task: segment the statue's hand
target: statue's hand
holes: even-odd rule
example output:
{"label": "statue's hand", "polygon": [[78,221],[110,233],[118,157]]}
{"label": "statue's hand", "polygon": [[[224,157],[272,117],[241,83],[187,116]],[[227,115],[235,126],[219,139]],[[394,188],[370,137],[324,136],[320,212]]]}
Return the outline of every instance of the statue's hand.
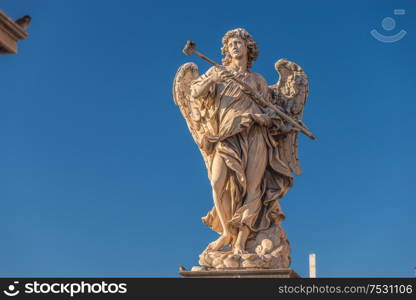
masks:
{"label": "statue's hand", "polygon": [[224,67],[216,67],[213,72],[212,72],[210,77],[212,81],[217,82],[226,81],[233,77],[234,75]]}
{"label": "statue's hand", "polygon": [[281,119],[274,110],[268,107],[264,107],[266,108],[263,108],[264,113],[269,116],[269,117],[273,119],[277,119],[279,120]]}
{"label": "statue's hand", "polygon": [[261,126],[270,127],[273,125],[272,119],[268,116],[265,114],[253,114],[252,117],[255,122]]}

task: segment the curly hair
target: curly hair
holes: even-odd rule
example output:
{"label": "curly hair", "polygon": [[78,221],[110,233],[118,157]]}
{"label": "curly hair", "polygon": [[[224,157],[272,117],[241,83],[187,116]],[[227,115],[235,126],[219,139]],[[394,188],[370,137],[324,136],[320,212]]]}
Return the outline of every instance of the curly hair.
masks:
{"label": "curly hair", "polygon": [[230,64],[232,59],[229,53],[228,48],[228,42],[230,38],[240,38],[245,41],[247,48],[247,69],[251,68],[253,63],[257,58],[259,54],[259,50],[258,49],[257,44],[252,37],[245,29],[241,28],[237,28],[229,31],[225,34],[222,40],[222,45],[221,52],[224,57],[222,60],[222,64],[226,66]]}

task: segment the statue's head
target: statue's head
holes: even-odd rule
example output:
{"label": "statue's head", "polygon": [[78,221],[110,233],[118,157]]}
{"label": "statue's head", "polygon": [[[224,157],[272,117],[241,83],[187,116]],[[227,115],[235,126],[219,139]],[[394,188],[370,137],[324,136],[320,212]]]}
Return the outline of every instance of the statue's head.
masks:
{"label": "statue's head", "polygon": [[258,57],[259,53],[256,42],[255,42],[250,34],[246,30],[241,28],[237,28],[229,31],[225,34],[222,40],[222,44],[221,53],[225,56],[222,60],[224,66],[229,65],[233,59],[240,59],[246,55],[247,57],[247,68],[251,68],[254,60]]}

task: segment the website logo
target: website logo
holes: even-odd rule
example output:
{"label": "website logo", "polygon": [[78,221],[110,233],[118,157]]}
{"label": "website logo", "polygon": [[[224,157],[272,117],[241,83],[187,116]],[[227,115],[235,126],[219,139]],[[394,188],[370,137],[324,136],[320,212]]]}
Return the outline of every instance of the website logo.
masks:
{"label": "website logo", "polygon": [[[393,35],[385,35],[379,32],[375,29],[374,29],[370,31],[370,32],[373,37],[379,41],[385,43],[394,43],[404,38],[404,37],[407,33],[408,32],[402,29],[397,33]],[[396,20],[390,17],[385,17],[382,21],[381,23],[382,27],[386,32],[394,30],[396,27]],[[405,15],[406,11],[403,9],[395,9],[394,11],[394,15]]]}
{"label": "website logo", "polygon": [[16,287],[19,283],[19,281],[14,281],[12,285],[11,283],[8,287],[8,289],[3,291],[5,295],[13,297],[14,296],[18,295],[20,292],[20,291],[16,289]]}

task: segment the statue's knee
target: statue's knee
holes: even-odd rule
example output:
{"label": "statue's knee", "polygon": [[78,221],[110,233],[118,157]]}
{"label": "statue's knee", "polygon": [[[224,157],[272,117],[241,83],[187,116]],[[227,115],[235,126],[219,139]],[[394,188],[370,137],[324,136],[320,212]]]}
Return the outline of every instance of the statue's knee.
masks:
{"label": "statue's knee", "polygon": [[219,179],[215,178],[211,180],[211,185],[214,190],[218,188],[220,184],[220,183]]}
{"label": "statue's knee", "polygon": [[213,189],[217,189],[221,188],[224,184],[225,182],[225,178],[224,180],[223,176],[215,176],[217,177],[213,177],[211,181],[211,186],[212,184]]}

